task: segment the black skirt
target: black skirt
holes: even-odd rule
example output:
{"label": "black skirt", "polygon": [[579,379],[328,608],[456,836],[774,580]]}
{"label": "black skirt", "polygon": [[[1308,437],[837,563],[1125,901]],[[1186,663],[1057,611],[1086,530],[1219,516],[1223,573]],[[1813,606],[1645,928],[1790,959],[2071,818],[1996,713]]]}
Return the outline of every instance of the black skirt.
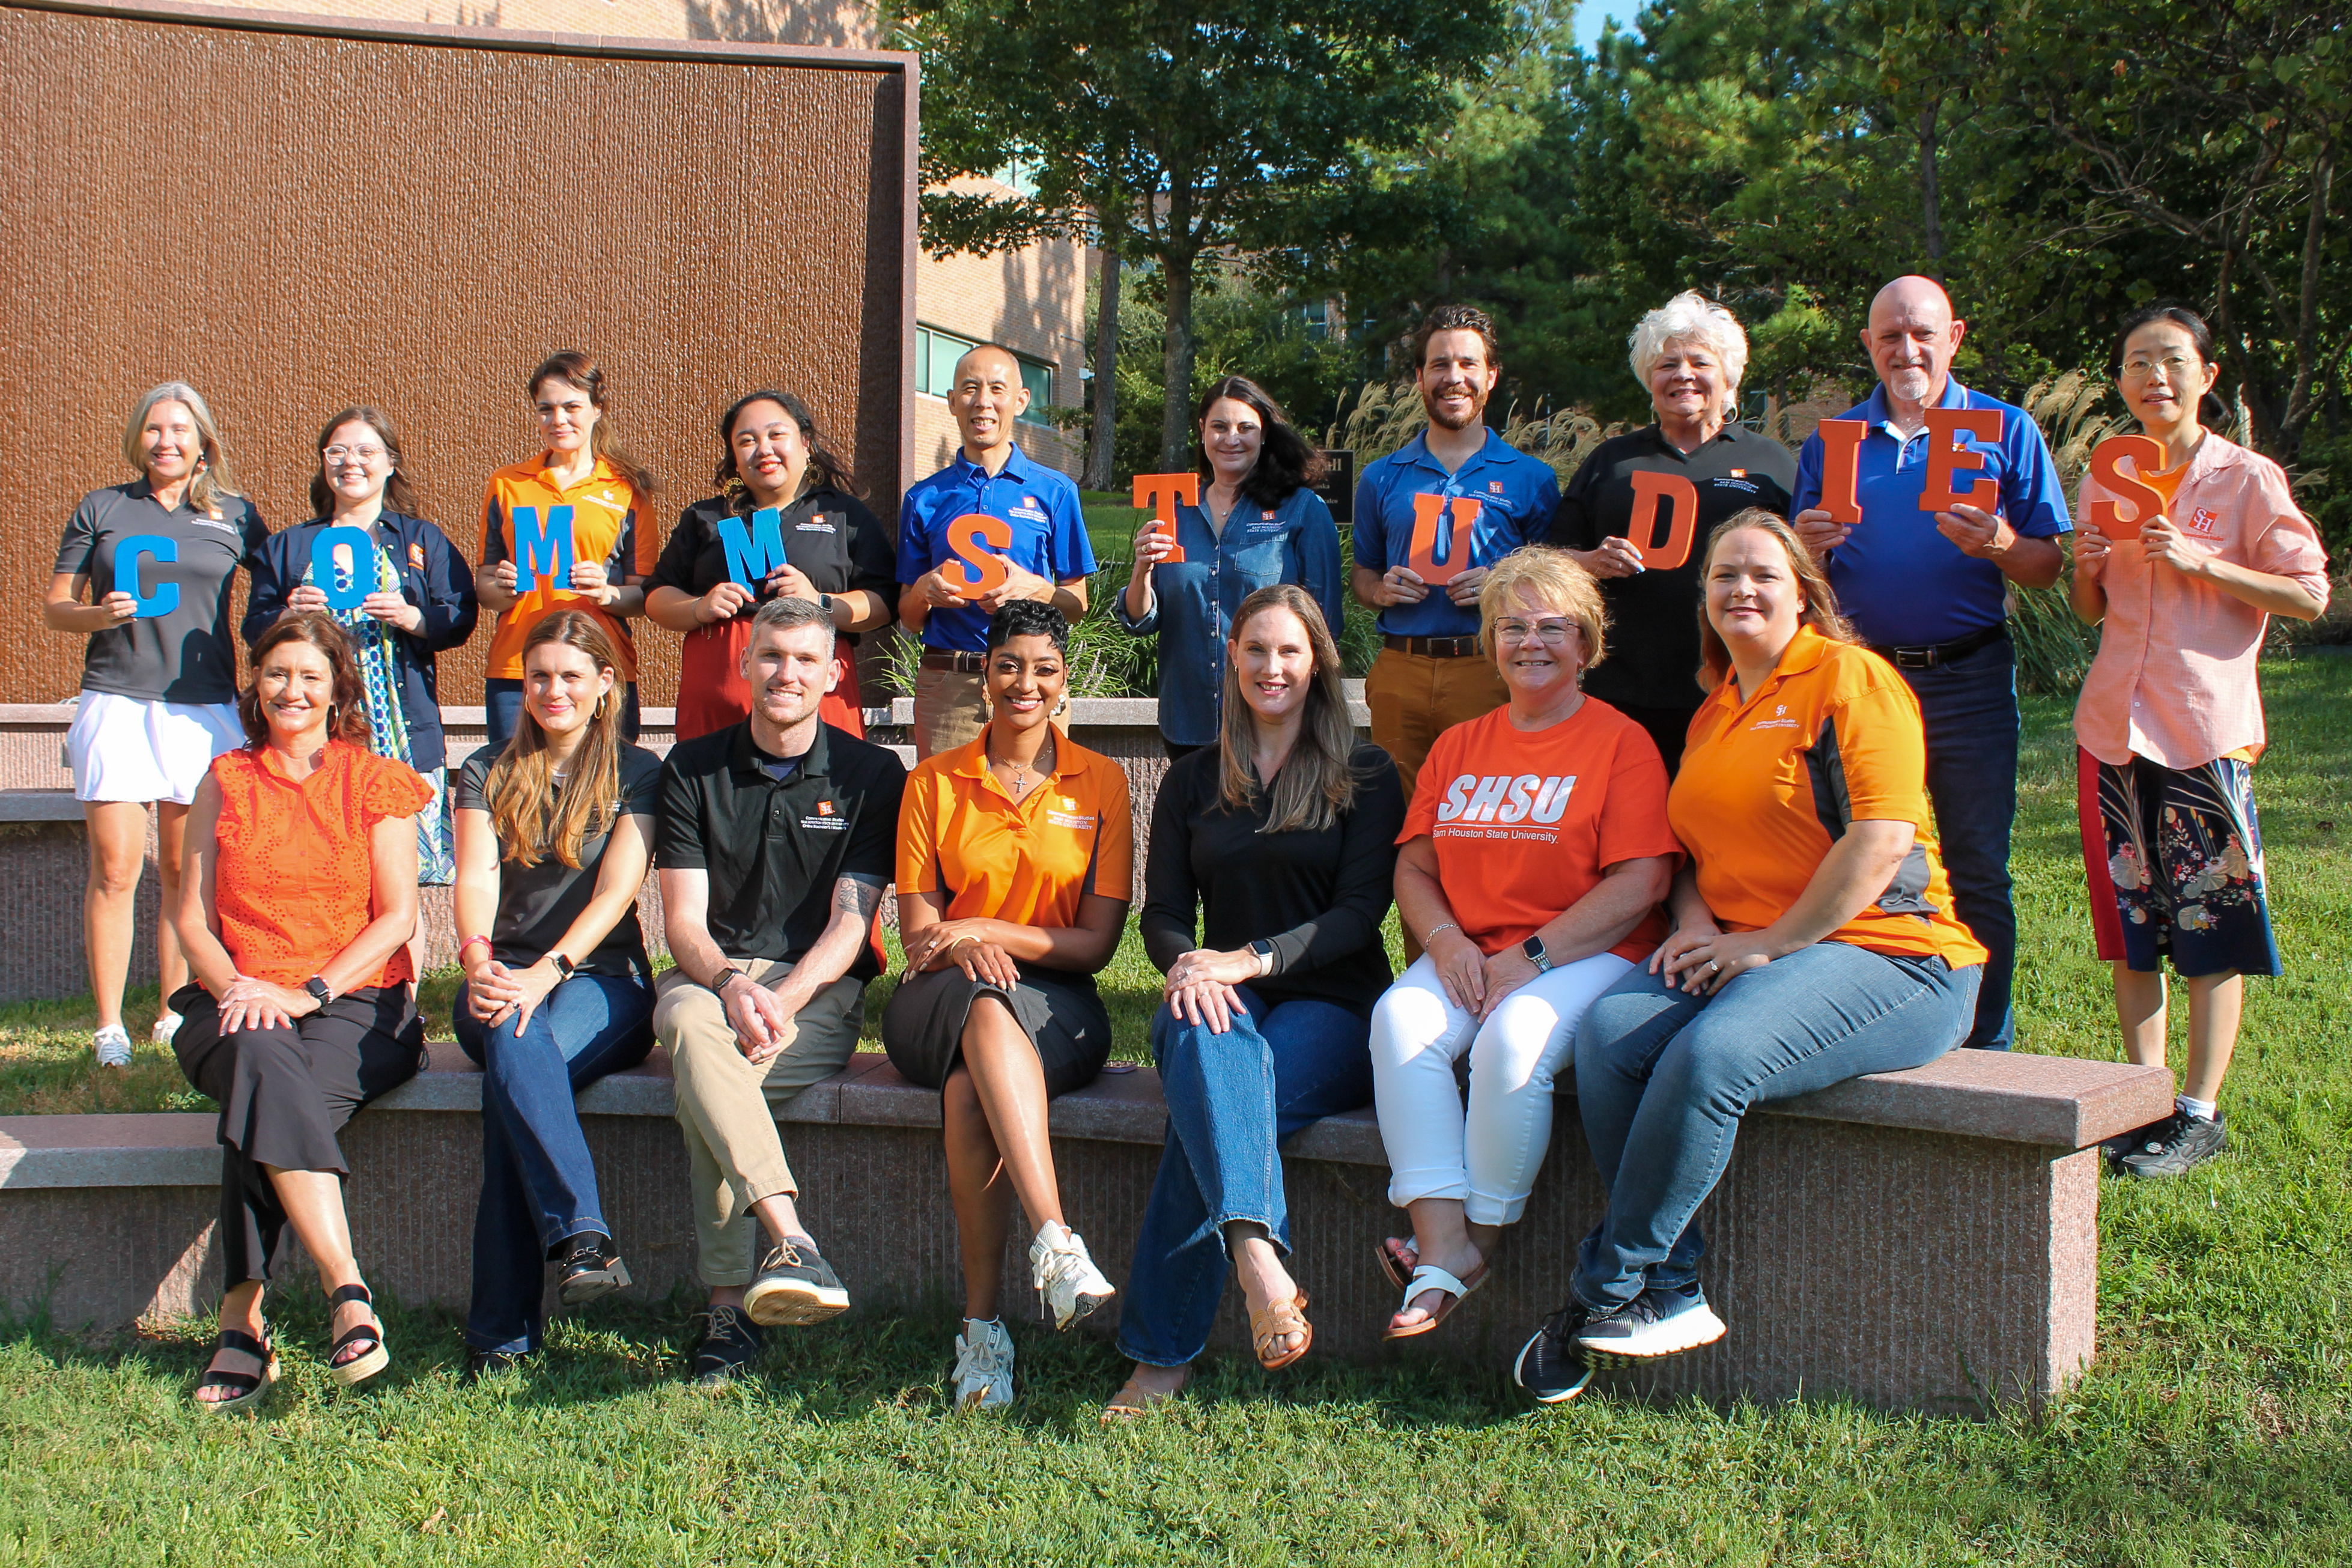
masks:
{"label": "black skirt", "polygon": [[970,978],[953,963],[941,969],[903,978],[886,1007],[882,1024],[883,1041],[891,1064],[908,1080],[931,1089],[940,1089],[961,1058],[963,1031],[973,1002],[985,995],[1005,1004],[1038,1053],[1049,1098],[1086,1086],[1098,1076],[1108,1056],[1110,1026],[1093,976],[1019,964],[1020,983],[1011,990]]}

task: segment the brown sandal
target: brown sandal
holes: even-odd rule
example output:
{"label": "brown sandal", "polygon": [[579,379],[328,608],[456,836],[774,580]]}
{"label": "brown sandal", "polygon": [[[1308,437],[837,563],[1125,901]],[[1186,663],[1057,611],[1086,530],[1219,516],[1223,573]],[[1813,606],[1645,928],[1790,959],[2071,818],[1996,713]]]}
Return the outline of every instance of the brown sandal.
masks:
{"label": "brown sandal", "polygon": [[[1270,1302],[1265,1308],[1250,1310],[1250,1325],[1254,1351],[1261,1366],[1269,1371],[1282,1370],[1302,1358],[1312,1345],[1314,1330],[1304,1315],[1308,1295],[1300,1289],[1290,1301]],[[1301,1336],[1299,1342],[1286,1352],[1269,1357],[1269,1346],[1278,1340],[1296,1334]]]}
{"label": "brown sandal", "polygon": [[1183,1385],[1175,1390],[1164,1391],[1145,1390],[1130,1376],[1101,1413],[1100,1421],[1104,1426],[1117,1426],[1140,1418],[1156,1407],[1171,1402]]}

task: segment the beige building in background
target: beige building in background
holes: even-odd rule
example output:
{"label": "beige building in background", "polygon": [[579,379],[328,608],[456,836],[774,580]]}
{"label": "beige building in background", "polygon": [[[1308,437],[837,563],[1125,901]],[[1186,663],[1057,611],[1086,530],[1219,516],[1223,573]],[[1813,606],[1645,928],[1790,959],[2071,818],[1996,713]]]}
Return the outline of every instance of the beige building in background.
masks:
{"label": "beige building in background", "polygon": [[[911,480],[947,463],[958,440],[944,398],[954,360],[974,342],[994,341],[1013,351],[1023,363],[1033,402],[1018,438],[1031,457],[1077,477],[1085,446],[1080,429],[1060,430],[1045,418],[1047,408],[1084,405],[1086,249],[1065,239],[994,256],[936,258],[921,252],[917,262],[916,410]],[[770,43],[866,49],[881,47],[875,8],[860,0],[491,0],[481,6],[403,0],[215,0],[226,8],[441,24],[493,29],[602,37]],[[1010,189],[991,179],[957,182],[959,190]]]}

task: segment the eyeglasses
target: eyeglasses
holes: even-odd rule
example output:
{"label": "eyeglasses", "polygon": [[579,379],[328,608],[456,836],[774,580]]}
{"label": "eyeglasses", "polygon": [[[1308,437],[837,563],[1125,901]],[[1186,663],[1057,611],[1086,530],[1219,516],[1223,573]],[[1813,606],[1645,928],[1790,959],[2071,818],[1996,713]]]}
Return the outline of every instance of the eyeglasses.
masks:
{"label": "eyeglasses", "polygon": [[2196,367],[2197,362],[2183,355],[2172,354],[2155,361],[2137,356],[2126,361],[2120,373],[2125,379],[2137,381],[2146,379],[2158,368],[2161,368],[2168,379],[2179,379],[2186,376]]}
{"label": "eyeglasses", "polygon": [[332,464],[352,459],[366,465],[383,455],[384,447],[369,445],[348,447],[337,445],[323,448],[321,455],[325,461]]}
{"label": "eyeglasses", "polygon": [[1495,622],[1494,630],[1498,640],[1515,643],[1535,640],[1549,647],[1563,646],[1578,629],[1574,623],[1562,619],[1548,619],[1532,624],[1516,619],[1503,619]]}

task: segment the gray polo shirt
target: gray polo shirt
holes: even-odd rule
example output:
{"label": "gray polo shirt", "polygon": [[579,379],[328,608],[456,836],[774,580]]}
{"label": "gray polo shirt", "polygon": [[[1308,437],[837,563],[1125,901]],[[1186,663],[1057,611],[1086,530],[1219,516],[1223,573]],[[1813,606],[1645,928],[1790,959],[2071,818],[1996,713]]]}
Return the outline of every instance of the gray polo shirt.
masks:
{"label": "gray polo shirt", "polygon": [[174,542],[178,558],[168,563],[151,555],[140,562],[140,589],[151,596],[163,583],[179,584],[179,604],[166,615],[130,621],[89,636],[81,689],[184,704],[226,704],[237,697],[237,657],[229,601],[236,569],[248,564],[268,531],[256,509],[241,497],[224,497],[217,519],[184,507],[167,510],[155,500],[144,478],[91,492],[78,505],[64,532],[53,572],[88,574],[93,602],[115,590],[117,544],[136,535],[159,535]]}

